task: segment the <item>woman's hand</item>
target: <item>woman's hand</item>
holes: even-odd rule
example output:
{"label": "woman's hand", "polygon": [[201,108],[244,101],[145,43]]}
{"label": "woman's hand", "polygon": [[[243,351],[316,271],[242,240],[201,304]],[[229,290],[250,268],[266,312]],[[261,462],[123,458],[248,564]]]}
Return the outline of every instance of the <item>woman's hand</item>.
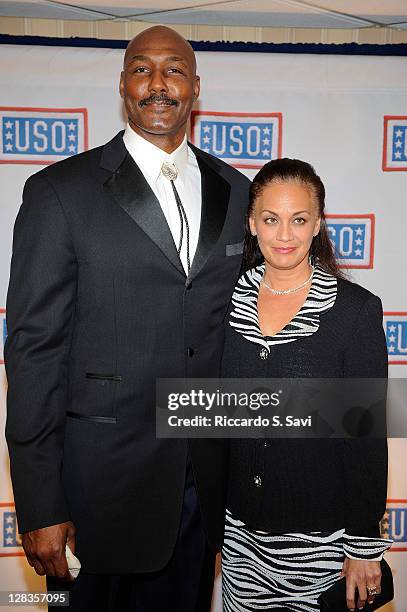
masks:
{"label": "woman's hand", "polygon": [[[366,602],[373,603],[375,597],[368,594],[367,587],[376,588],[376,594],[380,594],[381,576],[380,562],[376,561],[356,560],[346,557],[344,561],[342,570],[341,577],[346,576],[346,599],[348,610],[363,609]],[[358,588],[358,602],[355,601],[355,589]]]}

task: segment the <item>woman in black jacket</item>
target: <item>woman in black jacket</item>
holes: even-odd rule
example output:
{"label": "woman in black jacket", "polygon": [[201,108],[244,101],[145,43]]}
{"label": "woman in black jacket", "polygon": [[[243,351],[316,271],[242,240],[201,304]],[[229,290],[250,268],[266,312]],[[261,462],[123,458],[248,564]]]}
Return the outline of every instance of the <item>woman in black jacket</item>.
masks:
{"label": "woman in black jacket", "polygon": [[[385,439],[296,439],[232,440],[228,502],[222,564],[224,609],[231,612],[283,609],[305,612],[318,610],[317,597],[340,577],[346,574],[348,609],[360,608],[380,591],[380,559],[391,542],[380,538],[379,523],[385,509],[387,481],[387,443]],[[229,378],[343,378],[387,378],[387,355],[380,300],[366,289],[345,279],[338,268],[329,237],[324,214],[325,192],[322,182],[310,165],[299,160],[281,159],[267,163],[256,176],[251,186],[245,253],[248,270],[238,280],[227,319],[222,375]]]}

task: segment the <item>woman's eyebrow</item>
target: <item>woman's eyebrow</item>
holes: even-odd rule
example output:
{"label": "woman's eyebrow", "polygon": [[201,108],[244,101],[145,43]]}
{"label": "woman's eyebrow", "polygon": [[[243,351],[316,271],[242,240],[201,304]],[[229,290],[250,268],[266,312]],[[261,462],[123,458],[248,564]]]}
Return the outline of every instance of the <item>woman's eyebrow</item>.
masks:
{"label": "woman's eyebrow", "polygon": [[[304,213],[310,214],[311,213],[307,210],[300,210],[295,212],[290,216],[292,216]],[[279,215],[275,212],[271,210],[267,209],[264,209],[260,212],[266,212],[274,215],[278,217]]]}

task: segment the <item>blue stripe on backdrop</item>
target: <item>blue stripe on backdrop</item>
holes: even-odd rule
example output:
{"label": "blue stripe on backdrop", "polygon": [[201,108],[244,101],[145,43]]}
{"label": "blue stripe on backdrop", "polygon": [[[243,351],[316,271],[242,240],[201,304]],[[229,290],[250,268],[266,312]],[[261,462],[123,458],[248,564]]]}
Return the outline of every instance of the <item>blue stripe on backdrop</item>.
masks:
{"label": "blue stripe on backdrop", "polygon": [[[340,44],[288,43],[276,44],[272,43],[232,42],[217,41],[219,42],[191,41],[191,44],[195,51],[234,52],[278,53],[312,54],[350,55],[407,56],[407,44],[360,44],[352,43]],[[99,39],[91,38],[64,38],[33,36],[19,36],[0,34],[0,44],[55,46],[109,48],[117,48],[122,49],[126,48],[128,41],[122,40]]]}

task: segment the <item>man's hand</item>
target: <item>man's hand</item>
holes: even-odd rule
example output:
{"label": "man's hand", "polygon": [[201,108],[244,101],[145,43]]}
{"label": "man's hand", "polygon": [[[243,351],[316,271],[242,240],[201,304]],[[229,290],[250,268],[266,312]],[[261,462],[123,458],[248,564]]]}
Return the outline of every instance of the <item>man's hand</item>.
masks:
{"label": "man's hand", "polygon": [[[380,594],[381,576],[380,561],[368,561],[345,558],[341,574],[341,577],[346,576],[346,602],[349,610],[362,610],[366,602],[373,603],[375,595],[369,596],[367,592],[367,587],[376,587],[376,594]],[[357,602],[355,600],[355,590],[357,586],[359,596]]]}
{"label": "man's hand", "polygon": [[75,550],[75,528],[72,521],[62,523],[39,529],[22,534],[22,543],[28,562],[35,570],[37,574],[57,577],[70,581],[74,580],[71,576],[68,569],[65,553],[65,547],[67,543],[74,554]]}

